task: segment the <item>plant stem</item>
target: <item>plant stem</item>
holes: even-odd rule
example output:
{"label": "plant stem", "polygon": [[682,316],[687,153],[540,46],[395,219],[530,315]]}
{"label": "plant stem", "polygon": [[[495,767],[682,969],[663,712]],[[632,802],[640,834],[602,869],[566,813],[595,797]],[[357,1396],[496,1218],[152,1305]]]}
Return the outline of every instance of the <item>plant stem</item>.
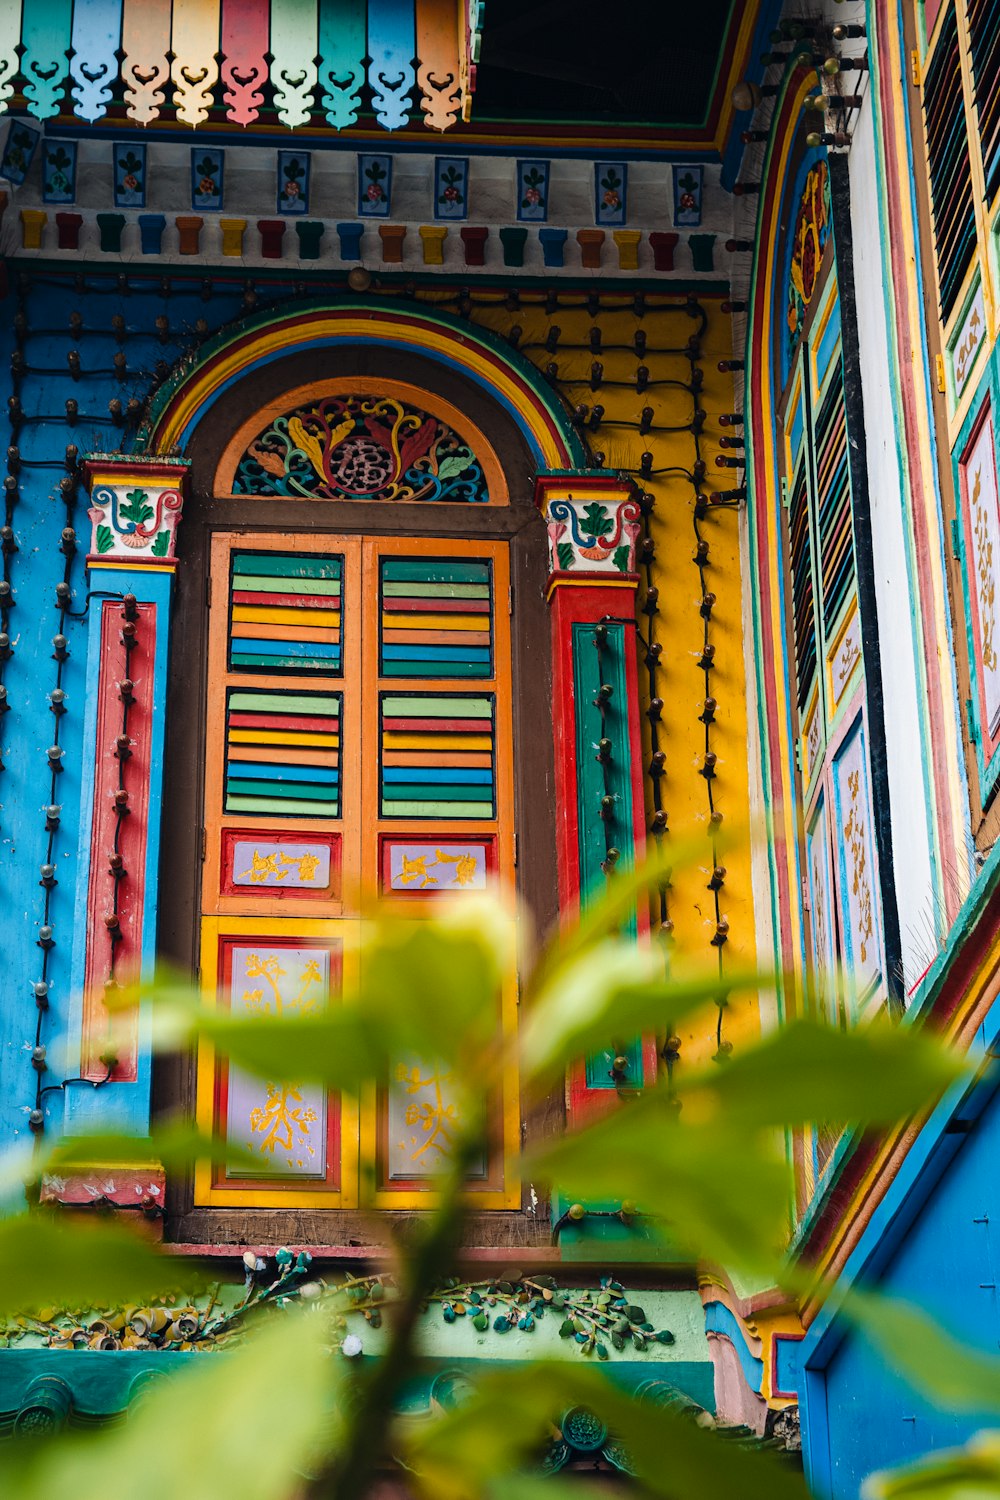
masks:
{"label": "plant stem", "polygon": [[480,1131],[470,1131],[458,1139],[449,1172],[442,1184],[440,1202],[430,1218],[427,1233],[406,1260],[398,1300],[384,1306],[392,1324],[388,1345],[364,1383],[343,1451],[335,1456],[313,1492],[345,1500],[364,1500],[386,1454],[386,1438],[395,1413],[396,1398],[415,1361],[414,1343],[417,1324],[425,1302],[459,1247],[464,1216],[467,1177],[484,1150]]}

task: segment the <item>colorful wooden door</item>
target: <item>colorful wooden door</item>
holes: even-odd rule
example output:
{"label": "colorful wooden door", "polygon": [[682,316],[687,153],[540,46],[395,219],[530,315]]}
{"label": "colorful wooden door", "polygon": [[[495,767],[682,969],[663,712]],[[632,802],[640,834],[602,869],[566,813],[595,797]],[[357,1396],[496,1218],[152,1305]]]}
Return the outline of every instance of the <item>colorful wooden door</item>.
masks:
{"label": "colorful wooden door", "polygon": [[[336,1002],[345,978],[354,979],[361,918],[373,904],[391,897],[419,918],[442,892],[460,897],[513,875],[513,797],[508,558],[505,543],[242,533],[217,535],[212,543],[202,926],[202,983],[217,1004],[259,1014],[301,1013]],[[357,1204],[361,1163],[378,1207],[419,1205],[449,1152],[455,1105],[454,1081],[429,1059],[399,1057],[384,1088],[355,1098],[333,1097],[294,1080],[263,1082],[226,1065],[204,1045],[199,1060],[198,1121],[251,1156],[259,1170],[234,1172],[206,1162],[196,1173],[196,1201],[236,1206],[341,1207]],[[495,1105],[497,1148],[469,1183],[483,1207],[517,1206],[520,1194],[512,1170],[518,1116],[515,1079]],[[513,979],[497,1027],[515,1024]]]}

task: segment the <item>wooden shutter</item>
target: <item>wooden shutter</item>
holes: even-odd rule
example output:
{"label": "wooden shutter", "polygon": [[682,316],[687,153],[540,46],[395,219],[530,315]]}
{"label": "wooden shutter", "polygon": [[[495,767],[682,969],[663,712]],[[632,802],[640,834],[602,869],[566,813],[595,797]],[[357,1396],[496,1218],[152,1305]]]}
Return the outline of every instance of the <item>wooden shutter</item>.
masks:
{"label": "wooden shutter", "polygon": [[975,98],[980,132],[987,198],[991,200],[1000,188],[1000,0],[968,0],[968,14]]}
{"label": "wooden shutter", "polygon": [[[513,876],[513,779],[507,550],[502,542],[261,535],[218,536],[213,540],[201,969],[207,993],[232,1010],[267,1014],[337,1003],[346,964],[355,960],[360,921],[372,902],[391,897],[418,918],[440,892],[461,897]],[[456,1089],[432,1060],[400,1056],[384,1089],[353,1101],[324,1096],[318,1088],[257,1080],[228,1067],[205,1046],[199,1061],[199,1122],[259,1161],[257,1172],[202,1163],[195,1184],[199,1202],[240,1206],[348,1206],[356,1203],[360,1164],[374,1169],[379,1202],[396,1208],[425,1202],[427,1185],[447,1155]],[[516,1078],[510,1078],[494,1103],[497,1148],[471,1175],[483,1207],[519,1204],[514,1158],[518,1116]],[[498,1032],[517,1023],[513,975],[496,1021]]]}
{"label": "wooden shutter", "polygon": [[976,224],[961,71],[958,21],[953,3],[945,16],[925,77],[923,102],[940,294],[941,319],[945,321],[955,301],[976,249]]}

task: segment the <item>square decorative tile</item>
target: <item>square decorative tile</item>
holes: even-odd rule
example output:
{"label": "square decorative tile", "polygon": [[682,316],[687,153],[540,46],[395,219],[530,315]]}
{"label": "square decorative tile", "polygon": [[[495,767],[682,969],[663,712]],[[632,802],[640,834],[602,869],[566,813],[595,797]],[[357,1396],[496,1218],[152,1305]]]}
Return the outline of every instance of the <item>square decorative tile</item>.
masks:
{"label": "square decorative tile", "polygon": [[77,142],[46,139],[43,149],[43,202],[51,204],[68,204],[75,201],[77,152]]}
{"label": "square decorative tile", "polygon": [[468,185],[469,163],[467,158],[435,158],[434,193],[434,217],[439,220],[465,220],[468,215]]}
{"label": "square decorative tile", "polygon": [[113,154],[114,205],[119,208],[127,207],[141,208],[146,206],[147,179],[147,148],[144,144],[124,143],[115,143],[112,148]]}
{"label": "square decorative tile", "polygon": [[627,222],[627,164],[620,162],[597,162],[594,167],[595,179],[595,222],[599,225],[621,226]]}
{"label": "square decorative tile", "polygon": [[390,155],[358,154],[358,214],[367,217],[387,217],[391,210],[392,159]]}
{"label": "square decorative tile", "polygon": [[225,154],[223,148],[211,148],[199,147],[191,150],[192,207],[195,211],[208,210],[221,210],[223,206],[224,176],[224,162]]}
{"label": "square decorative tile", "polygon": [[543,160],[518,160],[517,165],[517,218],[522,221],[535,222],[546,222],[548,213],[550,162]]}
{"label": "square decorative tile", "polygon": [[309,213],[310,154],[303,151],[286,150],[278,152],[277,185],[277,212],[284,214],[305,214]]}

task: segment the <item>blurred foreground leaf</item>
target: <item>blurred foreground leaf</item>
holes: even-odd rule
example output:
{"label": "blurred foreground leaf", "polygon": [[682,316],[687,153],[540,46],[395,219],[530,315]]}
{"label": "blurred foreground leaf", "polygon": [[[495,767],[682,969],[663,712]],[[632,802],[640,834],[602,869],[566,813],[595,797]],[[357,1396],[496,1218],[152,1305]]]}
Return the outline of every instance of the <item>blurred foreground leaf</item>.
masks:
{"label": "blurred foreground leaf", "polygon": [[[669,882],[672,870],[702,864],[707,854],[707,840],[703,836],[670,844],[670,860],[665,858],[659,845],[654,843],[641,863],[624,869],[618,868],[599,893],[596,889],[589,892],[586,907],[571,926],[562,930],[543,956],[538,976],[540,983],[547,984],[557,969],[572,962],[614,934],[635,915],[638,905],[660,886]],[[715,830],[713,846],[717,854],[723,853],[735,837],[733,829],[725,833]]]}
{"label": "blurred foreground leaf", "polygon": [[470,1401],[440,1418],[411,1438],[406,1459],[426,1500],[515,1500],[541,1493],[528,1460],[550,1436],[556,1436],[560,1414],[579,1405],[601,1417],[636,1471],[639,1480],[628,1491],[671,1500],[704,1500],[708,1497],[738,1496],[740,1500],[809,1500],[803,1478],[785,1463],[702,1429],[687,1411],[633,1401],[598,1371],[552,1363],[533,1364],[513,1370],[500,1371],[482,1379]]}
{"label": "blurred foreground leaf", "polygon": [[844,1312],[879,1349],[886,1363],[912,1386],[934,1400],[936,1406],[947,1411],[1000,1412],[1000,1358],[961,1344],[933,1320],[914,1305],[874,1293],[851,1291],[844,1303]]}
{"label": "blurred foreground leaf", "polygon": [[653,1031],[673,1024],[700,1006],[725,998],[736,989],[757,987],[759,980],[755,972],[732,973],[721,982],[716,966],[664,977],[662,954],[629,941],[606,938],[552,970],[546,984],[533,1000],[522,1029],[522,1076],[544,1081],[563,1069],[568,1062],[637,1033]]}
{"label": "blurred foreground leaf", "polygon": [[787,1229],[788,1171],[774,1139],[752,1134],[723,1120],[702,1124],[682,1124],[665,1093],[657,1089],[629,1102],[624,1108],[584,1129],[557,1139],[527,1154],[525,1174],[557,1185],[565,1196],[589,1199],[634,1200],[639,1212],[658,1221],[662,1234],[688,1258],[717,1260],[728,1266],[775,1274]]}
{"label": "blurred foreground leaf", "polygon": [[322,1318],[288,1310],[233,1352],[192,1356],[188,1367],[161,1378],[123,1424],[86,1437],[70,1436],[48,1444],[7,1443],[0,1455],[0,1479],[4,1492],[21,1500],[133,1500],[137,1494],[144,1500],[215,1500],[230,1496],[245,1500],[286,1500],[297,1491],[297,1479],[334,1438],[333,1391],[338,1366],[325,1347],[326,1331]]}
{"label": "blurred foreground leaf", "polygon": [[496,899],[465,897],[459,902],[443,903],[434,916],[419,921],[396,918],[376,924],[366,936],[356,1003],[359,1011],[393,1052],[414,1050],[424,1055],[452,1060],[481,1051],[495,1040],[499,1023],[499,998],[502,985],[513,981],[516,962],[513,919]]}
{"label": "blurred foreground leaf", "polygon": [[177,1289],[183,1276],[186,1285],[191,1285],[191,1272],[159,1253],[133,1231],[113,1223],[87,1220],[42,1212],[20,1215],[0,1222],[0,1317],[26,1314],[44,1307],[84,1308],[114,1306],[140,1301]]}
{"label": "blurred foreground leaf", "polygon": [[419,922],[397,916],[366,929],[360,982],[345,984],[344,995],[322,1009],[303,1014],[295,1010],[239,1015],[207,1003],[197,989],[171,978],[142,990],[143,999],[151,1001],[154,1034],[158,1050],[181,1050],[203,1037],[233,1063],[260,1077],[324,1083],[329,1088],[355,1094],[366,1080],[385,1077],[392,1060],[407,1052],[454,1062],[482,1055],[497,1035],[501,986],[514,976],[513,924],[506,910],[497,901],[467,901],[449,904]]}
{"label": "blurred foreground leaf", "polygon": [[48,1142],[32,1159],[29,1172],[22,1175],[22,1180],[40,1180],[43,1176],[56,1177],[96,1165],[109,1164],[114,1168],[138,1169],[155,1164],[170,1170],[182,1169],[203,1158],[210,1157],[236,1167],[255,1168],[257,1161],[253,1154],[228,1141],[207,1135],[182,1119],[153,1128],[147,1137],[111,1132],[66,1137]]}
{"label": "blurred foreground leaf", "polygon": [[996,1500],[1000,1493],[1000,1433],[990,1431],[979,1435],[964,1449],[937,1453],[905,1467],[875,1474],[866,1481],[862,1491],[863,1500]]}
{"label": "blurred foreground leaf", "polygon": [[732,1125],[740,1123],[751,1129],[809,1123],[836,1124],[890,1124],[929,1108],[946,1088],[971,1072],[969,1061],[929,1033],[895,1024],[886,1017],[851,1032],[813,1020],[794,1020],[741,1052],[727,1063],[684,1080],[679,1089],[680,1096],[705,1092]]}

